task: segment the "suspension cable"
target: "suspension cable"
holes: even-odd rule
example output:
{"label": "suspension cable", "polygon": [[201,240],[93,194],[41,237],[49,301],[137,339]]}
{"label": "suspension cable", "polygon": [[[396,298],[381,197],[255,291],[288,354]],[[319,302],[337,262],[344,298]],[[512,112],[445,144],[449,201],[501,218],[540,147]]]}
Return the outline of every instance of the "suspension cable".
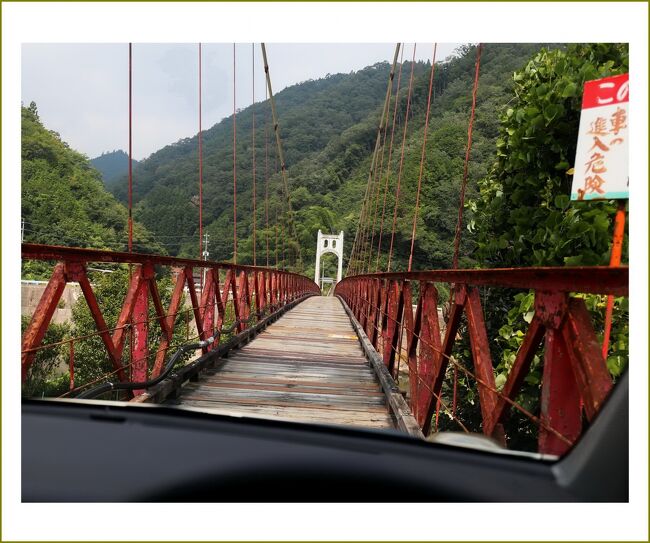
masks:
{"label": "suspension cable", "polygon": [[285,196],[289,217],[289,222],[292,235],[296,241],[298,254],[298,267],[302,272],[303,266],[300,243],[295,225],[288,184],[286,170],[286,164],[284,158],[279,129],[279,125],[272,88],[265,44],[261,43],[267,87],[270,100],[273,119],[273,128],[275,133],[278,152],[280,162],[281,172]]}
{"label": "suspension cable", "polygon": [[346,271],[346,276],[350,274],[350,271],[353,275],[356,272],[355,267],[355,261],[356,255],[358,248],[358,242],[360,233],[361,225],[365,211],[366,202],[369,188],[369,184],[367,182],[359,218],[359,221],[355,232],[355,236],[349,262]]}
{"label": "suspension cable", "polygon": [[[394,58],[389,77],[389,84],[388,88],[384,114],[382,116],[383,132],[379,168],[375,169],[376,183],[374,202],[374,211],[372,215],[372,225],[370,242],[366,249],[368,260],[366,265],[364,254],[364,261],[365,273],[369,273],[370,264],[372,257],[376,229],[378,205],[379,203],[381,183],[386,143],[386,138],[388,125],[388,121],[390,109],[390,103],[395,72],[398,58],[398,54],[401,44],[398,43],[396,49]],[[380,132],[382,129],[380,125]]]}
{"label": "suspension cable", "polygon": [[375,231],[376,227],[376,218],[377,214],[381,183],[381,171],[383,167],[384,146],[382,145],[381,149],[379,169],[375,169],[374,195],[372,196],[371,207],[374,200],[374,209],[372,215],[372,227],[370,227],[370,220],[368,220],[368,233],[366,237],[371,239],[365,241],[364,250],[362,265],[362,270],[367,274],[369,270],[369,265],[372,258],[372,252],[374,244]]}
{"label": "suspension cable", "polygon": [[[472,102],[468,127],[468,132],[463,171],[463,176],[460,193],[460,197],[457,222],[455,230],[454,241],[454,250],[452,262],[452,269],[457,269],[462,231],[463,212],[464,206],[465,194],[468,178],[468,168],[471,149],[473,126],[475,114],[476,102],[479,80],[480,61],[483,44],[479,43],[477,49],[474,79],[472,93]],[[455,399],[457,394],[458,368],[454,365],[453,376],[453,392],[454,398],[453,407],[455,410]],[[450,300],[453,295],[453,289],[450,292]]]}
{"label": "suspension cable", "polygon": [[417,222],[422,181],[428,129],[429,123],[431,100],[434,77],[436,56],[437,43],[434,43],[432,63],[429,85],[423,140],[419,172],[415,206],[413,218],[413,222],[409,260],[408,267],[408,271],[411,272],[413,258],[414,246],[416,234]]}
{"label": "suspension cable", "polygon": [[[202,213],[203,191],[203,163],[202,140],[202,44],[198,43],[198,76],[199,80],[198,85],[198,114],[199,130],[198,134],[199,158],[199,253],[198,258],[203,260],[203,226]],[[201,274],[201,282],[203,276]]]}
{"label": "suspension cable", "polygon": [[[133,186],[132,169],[132,44],[130,41],[128,52],[128,67],[129,71],[128,82],[128,99],[129,103],[128,107],[129,111],[128,130],[128,150],[129,148],[128,157],[128,252],[131,253],[133,248],[133,224],[132,201],[132,190]],[[133,327],[129,329],[130,342],[129,340],[129,359],[132,364],[133,356]],[[131,263],[129,266],[129,280],[131,279],[132,269]]]}
{"label": "suspension cable", "polygon": [[416,43],[414,43],[413,54],[409,83],[405,118],[402,141],[401,153],[396,190],[391,236],[391,240],[387,267],[387,271],[390,271],[393,251],[395,231],[399,199],[405,147],[407,132],[410,108],[414,70],[416,49]]}
{"label": "suspension cable", "polygon": [[282,269],[286,271],[287,265],[286,253],[285,238],[285,230],[286,212],[283,210],[281,217],[280,225],[281,231],[282,255]]}
{"label": "suspension cable", "polygon": [[132,253],[133,241],[133,230],[132,207],[132,125],[132,43],[129,43],[128,54],[129,73],[128,84],[129,115],[128,128],[129,132],[128,141],[129,154],[128,173],[128,251]]}
{"label": "suspension cable", "polygon": [[370,211],[372,203],[375,184],[377,165],[377,159],[382,139],[382,131],[385,132],[384,126],[388,118],[388,114],[393,81],[401,44],[397,42],[393,61],[389,75],[387,88],[374,148],[362,210],[353,249],[356,247],[355,260],[353,272],[359,271],[358,262],[362,258],[365,262],[365,249],[370,223]]}
{"label": "suspension cable", "polygon": [[[266,267],[269,267],[269,238],[270,234],[269,229],[269,218],[268,195],[269,174],[268,169],[268,116],[265,115],[264,135],[265,141],[265,220],[266,242]],[[265,102],[267,97],[265,92]]]}
{"label": "suspension cable", "polygon": [[[277,269],[279,265],[278,249],[279,245],[278,231],[279,233],[278,209],[279,203],[276,202],[275,207],[275,259],[276,263],[275,265]],[[274,168],[273,173],[275,176],[278,172],[278,167],[277,146],[274,158]]]}
{"label": "suspension cable", "polygon": [[454,240],[454,250],[452,268],[457,270],[458,266],[459,249],[462,229],[463,213],[465,194],[468,177],[468,167],[471,149],[473,128],[475,114],[477,93],[479,81],[479,74],[481,54],[483,45],[479,43],[476,56],[474,80],[472,94],[472,101],[470,117],[468,127],[468,132],[466,150],[464,162],[463,177],[461,186],[459,208]]}
{"label": "suspension cable", "polygon": [[236,165],[236,44],[233,42],[233,229],[233,263],[237,264],[237,188]]}
{"label": "suspension cable", "polygon": [[368,179],[366,195],[364,199],[363,214],[360,221],[360,230],[356,257],[355,262],[355,273],[359,273],[362,269],[362,262],[363,254],[367,232],[367,224],[369,221],[370,210],[372,198],[372,194],[374,190],[374,183],[378,148],[376,144],[373,154]]}
{"label": "suspension cable", "polygon": [[[364,220],[370,183],[369,184],[370,178],[366,184],[366,189],[363,200],[357,228],[355,233],[355,237],[348,266],[346,270],[346,277],[350,272],[355,275],[357,271],[357,258],[359,247],[359,242],[361,234],[362,224]],[[374,161],[374,154],[373,159]]]}
{"label": "suspension cable", "polygon": [[375,271],[379,271],[379,265],[381,253],[381,245],[382,241],[388,188],[391,171],[391,164],[393,144],[395,129],[396,114],[399,101],[400,87],[403,62],[403,56],[404,48],[402,47],[400,58],[400,64],[398,74],[397,85],[395,97],[395,102],[393,110],[393,116],[391,130],[391,134],[386,174],[386,179],[384,189],[384,194],[380,227],[380,232],[378,242],[376,267]]}
{"label": "suspension cable", "polygon": [[275,211],[275,243],[274,247],[275,257],[275,268],[278,269],[278,264],[279,266],[278,259],[278,221],[277,206],[276,204]]}
{"label": "suspension cable", "polygon": [[253,266],[257,266],[256,259],[256,166],[255,143],[255,111],[254,107],[255,103],[255,45],[253,42],[252,47],[252,95],[253,99],[252,104],[252,168],[253,194]]}
{"label": "suspension cable", "polygon": [[363,204],[362,211],[360,216],[359,229],[355,256],[353,273],[359,273],[361,270],[361,265],[362,255],[366,233],[369,214],[370,203],[372,199],[373,186],[372,181],[374,181],[374,172],[376,167],[377,147],[373,153]]}
{"label": "suspension cable", "polygon": [[[364,213],[363,220],[360,225],[361,229],[358,244],[358,248],[356,262],[356,272],[358,273],[363,271],[370,224],[371,220],[371,213],[372,203],[374,199],[377,164],[377,160],[379,153],[379,147],[376,145],[371,164],[371,168],[369,173],[368,186],[364,203]],[[379,131],[379,139],[381,133]],[[380,129],[381,131],[381,122]]]}
{"label": "suspension cable", "polygon": [[368,201],[366,205],[366,212],[360,244],[358,263],[358,271],[362,274],[364,271],[365,263],[370,234],[370,227],[372,220],[372,210],[373,202],[376,198],[377,187],[376,176],[378,165],[379,149],[371,172],[372,175],[370,188],[368,196]]}

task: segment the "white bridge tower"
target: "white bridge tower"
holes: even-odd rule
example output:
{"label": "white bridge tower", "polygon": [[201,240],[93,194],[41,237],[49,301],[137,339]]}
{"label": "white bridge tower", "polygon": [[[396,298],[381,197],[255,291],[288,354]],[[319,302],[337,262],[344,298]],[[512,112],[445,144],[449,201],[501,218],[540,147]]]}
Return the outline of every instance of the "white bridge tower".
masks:
{"label": "white bridge tower", "polygon": [[[320,266],[322,254],[333,253],[338,257],[338,266],[336,282],[340,282],[342,278],[343,250],[344,232],[342,231],[337,235],[325,234],[319,229],[318,233],[315,272],[315,276],[314,281],[322,288],[320,273]],[[323,278],[323,283],[325,282],[332,283],[332,278]]]}

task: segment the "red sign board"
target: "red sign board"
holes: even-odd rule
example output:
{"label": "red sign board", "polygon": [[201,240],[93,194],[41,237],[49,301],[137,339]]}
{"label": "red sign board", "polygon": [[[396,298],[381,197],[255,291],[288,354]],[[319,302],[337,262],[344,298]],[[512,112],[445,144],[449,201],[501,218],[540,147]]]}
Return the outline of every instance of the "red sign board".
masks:
{"label": "red sign board", "polygon": [[629,77],[627,73],[621,75],[585,82],[582,106],[582,110],[596,107],[625,103],[629,102]]}
{"label": "red sign board", "polygon": [[628,199],[629,182],[628,177],[628,120],[629,80],[628,73],[596,80],[585,82],[582,106],[571,196],[571,200],[612,199]]}

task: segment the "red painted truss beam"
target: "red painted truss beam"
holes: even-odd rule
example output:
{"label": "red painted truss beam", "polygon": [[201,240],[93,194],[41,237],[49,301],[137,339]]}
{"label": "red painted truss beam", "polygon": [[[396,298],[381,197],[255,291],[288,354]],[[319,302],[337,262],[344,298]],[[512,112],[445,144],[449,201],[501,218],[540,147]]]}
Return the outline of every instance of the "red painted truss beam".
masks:
{"label": "red painted truss beam", "polygon": [[[337,284],[335,293],[345,300],[394,375],[400,331],[404,330],[409,371],[409,398],[412,412],[426,435],[431,431],[433,417],[439,407],[443,383],[448,377],[449,366],[475,380],[479,398],[483,432],[504,444],[506,440],[503,425],[515,408],[539,425],[538,450],[543,453],[562,455],[582,433],[583,411],[587,420],[592,420],[612,388],[612,383],[591,318],[583,299],[570,295],[576,293],[612,294],[623,296],[628,295],[628,268],[581,267],[577,268],[537,268],[470,270],[437,270],[421,272],[369,274],[349,277]],[[503,387],[497,391],[488,337],[478,290],[478,285],[535,290],[533,317]],[[516,404],[516,399],[543,340],[544,358],[539,417]],[[467,331],[472,352],[473,368],[460,367],[451,357],[454,344],[459,337],[463,314],[467,321]],[[438,319],[438,296],[435,282],[451,283],[453,289],[449,306],[445,335],[442,339]],[[417,292],[417,304],[413,313],[413,292]]]}
{"label": "red painted truss beam", "polygon": [[336,286],[337,290],[345,288],[346,283],[363,279],[370,279],[422,281],[463,284],[477,286],[492,286],[562,292],[574,292],[600,294],[612,294],[618,296],[628,296],[628,266],[618,268],[602,267],[548,267],[447,270],[435,270],[414,272],[380,273],[346,277]]}
{"label": "red painted truss beam", "polygon": [[[319,294],[320,290],[314,282],[304,276],[274,269],[226,264],[161,256],[24,244],[22,250],[24,259],[57,260],[50,280],[23,336],[21,364],[23,382],[37,353],[67,282],[78,282],[83,293],[96,327],[96,334],[101,338],[116,375],[119,380],[135,382],[146,381],[149,376],[149,353],[155,354],[150,376],[157,377],[162,370],[167,352],[171,346],[186,284],[199,337],[205,339],[214,336],[214,343],[205,352],[217,346],[224,326],[226,308],[231,293],[235,320],[234,331],[243,331],[264,317],[265,311],[275,311],[285,304],[307,294]],[[115,328],[109,328],[87,275],[86,265],[91,262],[110,262],[133,265],[127,293]],[[169,308],[165,313],[155,276],[155,266],[171,265],[176,276]],[[130,373],[122,361],[126,340],[130,336],[132,340],[132,351]],[[205,283],[202,294],[197,292],[193,276],[195,267],[205,274]],[[160,326],[161,334],[157,345],[150,344],[149,332],[152,323]],[[149,319],[149,301],[155,310],[155,318]],[[222,291],[219,275],[221,270],[226,271]],[[253,304],[256,308],[256,315],[251,316]]]}

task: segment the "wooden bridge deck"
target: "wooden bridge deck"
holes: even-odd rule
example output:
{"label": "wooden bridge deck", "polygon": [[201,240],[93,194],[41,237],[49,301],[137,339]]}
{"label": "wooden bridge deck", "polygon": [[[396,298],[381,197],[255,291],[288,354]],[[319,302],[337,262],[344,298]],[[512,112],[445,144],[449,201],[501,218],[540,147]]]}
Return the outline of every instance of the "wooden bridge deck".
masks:
{"label": "wooden bridge deck", "polygon": [[177,399],[165,402],[198,409],[213,413],[376,428],[395,428],[395,421],[388,408],[385,395],[375,372],[365,356],[353,327],[339,299],[331,297],[311,297],[298,305],[261,333],[254,341],[235,351],[216,368],[202,372],[199,382],[185,384]]}

